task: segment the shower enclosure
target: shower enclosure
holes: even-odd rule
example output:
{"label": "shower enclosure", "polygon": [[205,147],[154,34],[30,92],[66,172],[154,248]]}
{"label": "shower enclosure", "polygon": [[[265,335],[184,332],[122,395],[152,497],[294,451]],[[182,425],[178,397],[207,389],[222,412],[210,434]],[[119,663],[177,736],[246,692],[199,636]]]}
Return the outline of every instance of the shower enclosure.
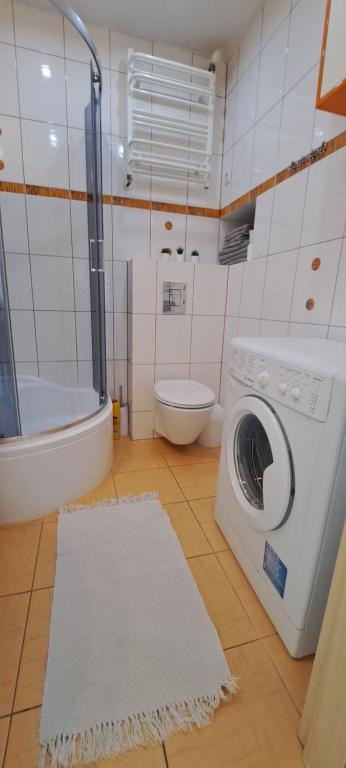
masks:
{"label": "shower enclosure", "polygon": [[[84,114],[77,117],[79,131],[74,129],[80,145],[80,156],[84,154],[86,189],[80,193],[82,209],[78,213],[85,215],[88,237],[88,248],[69,249],[68,236],[60,233],[54,239],[67,244],[62,247],[42,239],[40,223],[30,239],[27,256],[6,251],[1,224],[1,195],[0,203],[0,524],[33,518],[75,499],[98,484],[110,470],[112,459],[112,405],[107,394],[105,310],[105,282],[103,256],[102,136],[101,125],[102,72],[96,48],[83,22],[63,0],[51,1],[82,37],[90,52],[90,101],[85,105]],[[67,227],[70,220],[66,213],[72,197],[70,176],[69,190],[62,190],[56,201],[49,198],[26,200],[29,235],[37,211],[52,217],[62,214]],[[49,134],[52,146],[58,142],[58,130],[52,127]],[[22,295],[26,273],[29,277],[25,301]],[[50,77],[49,64],[41,66],[43,76]],[[7,194],[6,216],[12,201]]]}

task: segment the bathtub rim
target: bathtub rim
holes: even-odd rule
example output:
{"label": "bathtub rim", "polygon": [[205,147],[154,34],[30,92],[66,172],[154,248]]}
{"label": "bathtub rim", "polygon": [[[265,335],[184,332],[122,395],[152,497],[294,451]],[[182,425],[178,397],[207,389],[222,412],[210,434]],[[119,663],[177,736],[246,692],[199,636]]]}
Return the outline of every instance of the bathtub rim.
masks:
{"label": "bathtub rim", "polygon": [[0,438],[0,448],[7,444],[14,444],[26,441],[37,440],[38,441],[45,437],[56,434],[80,425],[91,419],[97,415],[108,405],[109,401],[112,401],[108,393],[107,394],[103,403],[100,404],[98,408],[82,418],[55,428],[48,430],[44,430],[40,432],[36,432],[23,435],[18,435],[11,437]]}

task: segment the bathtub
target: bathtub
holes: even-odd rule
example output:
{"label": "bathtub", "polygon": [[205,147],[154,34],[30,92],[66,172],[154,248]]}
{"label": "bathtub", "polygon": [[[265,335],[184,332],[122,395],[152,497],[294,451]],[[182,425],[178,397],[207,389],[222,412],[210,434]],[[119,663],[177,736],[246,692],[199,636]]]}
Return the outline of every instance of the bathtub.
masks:
{"label": "bathtub", "polygon": [[17,382],[22,431],[23,436],[0,440],[0,525],[27,521],[46,514],[63,504],[73,501],[93,488],[102,481],[112,467],[112,404],[110,399],[100,408],[97,393],[91,388],[76,388],[54,384],[33,376],[17,376]]}

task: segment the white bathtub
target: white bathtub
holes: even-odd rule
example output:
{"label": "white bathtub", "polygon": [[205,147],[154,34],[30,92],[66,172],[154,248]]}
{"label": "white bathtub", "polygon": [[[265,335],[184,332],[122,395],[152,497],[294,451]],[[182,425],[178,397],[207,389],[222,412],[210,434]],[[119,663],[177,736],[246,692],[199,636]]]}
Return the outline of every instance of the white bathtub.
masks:
{"label": "white bathtub", "polygon": [[39,517],[66,503],[70,502],[89,491],[102,481],[112,466],[112,406],[111,399],[100,409],[96,392],[90,388],[80,389],[53,384],[37,377],[27,376],[18,376],[18,393],[23,437],[0,440],[0,525],[24,521]]}

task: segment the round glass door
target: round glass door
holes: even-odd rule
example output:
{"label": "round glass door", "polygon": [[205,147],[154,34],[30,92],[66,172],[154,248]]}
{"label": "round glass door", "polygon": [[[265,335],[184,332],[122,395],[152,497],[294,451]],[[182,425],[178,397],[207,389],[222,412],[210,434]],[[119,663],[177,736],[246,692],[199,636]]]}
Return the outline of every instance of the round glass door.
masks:
{"label": "round glass door", "polygon": [[244,494],[251,504],[259,510],[263,510],[264,506],[263,501],[263,478],[265,470],[273,463],[273,457],[269,440],[266,432],[260,420],[254,414],[250,413],[243,417],[239,423],[236,431],[234,448],[235,460],[235,465],[240,486]]}
{"label": "round glass door", "polygon": [[261,530],[272,530],[282,524],[290,510],[294,492],[293,467],[288,442],[280,422],[271,407],[259,397],[246,396],[239,399],[231,411],[227,424],[227,463],[232,486],[241,508],[247,515],[252,525]]}

